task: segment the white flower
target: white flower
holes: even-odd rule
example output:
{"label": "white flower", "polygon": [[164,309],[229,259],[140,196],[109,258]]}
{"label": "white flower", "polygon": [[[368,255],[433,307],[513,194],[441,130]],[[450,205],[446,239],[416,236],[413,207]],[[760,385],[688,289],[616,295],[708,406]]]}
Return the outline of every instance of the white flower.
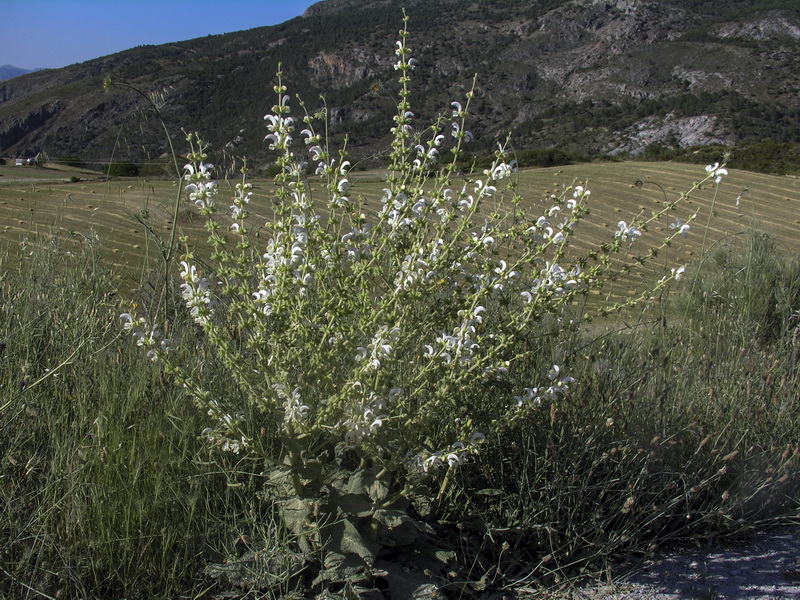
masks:
{"label": "white flower", "polygon": [[494,180],[499,180],[507,177],[511,175],[512,171],[512,165],[502,162],[495,167],[491,174],[491,178]]}
{"label": "white flower", "polygon": [[302,403],[299,387],[294,389],[290,396],[287,397],[283,405],[285,411],[284,415],[284,419],[287,423],[305,420],[310,407]]}
{"label": "white flower", "polygon": [[728,171],[724,167],[720,167],[720,163],[714,163],[713,165],[709,165],[705,167],[705,169],[709,176],[714,179],[716,183],[720,183],[722,179],[722,176],[728,175]]}
{"label": "white flower", "polygon": [[634,242],[641,236],[641,232],[635,224],[628,226],[625,221],[620,221],[618,224],[618,229],[615,233],[615,237],[618,237],[624,243],[629,237],[632,244]]}
{"label": "white flower", "polygon": [[190,200],[200,207],[203,214],[211,214],[215,206],[215,198],[217,194],[217,190],[215,182],[211,180],[210,170],[214,168],[211,164],[200,163],[197,169],[191,164],[187,164],[184,168],[186,172],[184,179],[189,182],[184,188],[189,194]]}
{"label": "white flower", "polygon": [[243,445],[239,440],[232,440],[226,438],[221,448],[222,451],[234,453],[238,455]]}
{"label": "white flower", "polygon": [[684,266],[679,266],[681,267],[671,269],[672,275],[676,281],[680,281],[683,277],[687,268]]}
{"label": "white flower", "polygon": [[688,223],[684,223],[677,217],[675,222],[669,225],[669,228],[673,230],[677,230],[678,233],[684,237],[688,237],[688,233],[691,228]]}
{"label": "white flower", "polygon": [[357,347],[356,352],[356,359],[364,364],[364,368],[370,371],[377,371],[381,366],[381,359],[388,358],[393,351],[393,347],[389,342],[395,342],[399,340],[400,332],[400,328],[392,328],[391,330],[385,325],[379,328],[372,340],[366,347],[362,346]]}
{"label": "white flower", "polygon": [[476,445],[484,441],[485,439],[485,435],[479,431],[475,431],[470,437],[469,441],[471,445]]}
{"label": "white flower", "polygon": [[448,463],[451,468],[454,468],[463,464],[465,460],[457,453],[453,452],[453,453],[448,454],[446,458]]}
{"label": "white flower", "polygon": [[538,388],[531,388],[527,387],[523,389],[523,394],[519,395],[513,397],[516,402],[519,409],[527,403],[529,403],[535,406],[541,404],[541,397],[538,396]]}
{"label": "white flower", "polygon": [[185,261],[181,261],[181,276],[184,282],[180,287],[186,306],[190,309],[190,313],[193,319],[200,325],[205,325],[211,323],[212,309],[216,306],[216,302],[211,295],[211,282],[206,278],[201,278],[198,273],[194,265],[190,265]]}
{"label": "white flower", "polygon": [[474,138],[473,134],[469,131],[462,131],[459,123],[455,122],[451,124],[453,130],[451,133],[452,137],[458,139],[463,139],[468,142],[472,141]]}
{"label": "white flower", "polygon": [[443,461],[441,457],[441,453],[437,452],[432,455],[423,461],[423,468],[425,472],[435,471],[443,465]]}
{"label": "white flower", "polygon": [[127,331],[134,331],[140,327],[144,326],[145,322],[143,318],[140,317],[138,318],[133,317],[130,313],[124,313],[120,315],[120,318],[125,320],[128,322],[123,323],[123,329]]}

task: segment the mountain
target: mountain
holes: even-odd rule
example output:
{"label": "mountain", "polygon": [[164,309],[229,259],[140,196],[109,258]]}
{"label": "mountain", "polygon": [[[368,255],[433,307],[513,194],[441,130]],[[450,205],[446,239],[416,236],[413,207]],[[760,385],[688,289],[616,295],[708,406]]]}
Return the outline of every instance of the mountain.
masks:
{"label": "mountain", "polygon": [[[143,46],[64,68],[31,73],[0,84],[0,154],[19,155],[43,150],[51,157],[71,155],[90,163],[120,158],[138,161],[161,156],[167,149],[164,132],[141,93],[154,102],[181,149],[181,130],[201,132],[219,157],[247,155],[258,166],[269,160],[261,120],[275,102],[275,76],[279,63],[295,110],[299,109],[296,93],[306,101],[309,112],[326,105],[335,137],[349,132],[348,149],[356,159],[385,148],[398,88],[394,51],[404,7],[409,18],[409,46],[418,66],[412,73],[411,105],[418,123],[430,123],[469,91],[477,74],[470,118],[476,152],[488,151],[511,130],[515,148],[557,148],[586,155],[640,153],[647,149],[689,147],[712,143],[739,144],[768,138],[776,142],[800,142],[800,5],[794,0],[657,0],[326,0],[310,7],[305,14],[280,25],[156,46]],[[118,84],[103,90],[105,77]]]}
{"label": "mountain", "polygon": [[26,69],[19,68],[9,64],[5,64],[7,65],[0,66],[0,81],[8,80],[34,71]]}

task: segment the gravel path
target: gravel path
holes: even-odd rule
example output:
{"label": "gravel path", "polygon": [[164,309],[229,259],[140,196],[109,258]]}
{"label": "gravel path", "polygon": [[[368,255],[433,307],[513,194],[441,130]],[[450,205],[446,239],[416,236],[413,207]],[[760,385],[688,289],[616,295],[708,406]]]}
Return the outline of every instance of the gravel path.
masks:
{"label": "gravel path", "polygon": [[754,535],[751,545],[659,555],[648,561],[636,572],[627,577],[623,582],[611,585],[597,585],[579,589],[572,593],[571,600],[771,600],[800,599],[800,524],[780,527]]}

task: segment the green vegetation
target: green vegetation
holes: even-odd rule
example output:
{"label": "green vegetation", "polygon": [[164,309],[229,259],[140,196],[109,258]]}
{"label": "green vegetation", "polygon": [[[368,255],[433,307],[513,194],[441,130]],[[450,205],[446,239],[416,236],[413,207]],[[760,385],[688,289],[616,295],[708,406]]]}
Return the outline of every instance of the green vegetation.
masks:
{"label": "green vegetation", "polygon": [[140,171],[138,165],[135,164],[129,161],[117,161],[110,164],[104,169],[104,173],[110,177],[134,177],[138,176]]}
{"label": "green vegetation", "polygon": [[77,157],[72,155],[63,155],[55,158],[54,162],[58,164],[73,168],[77,170],[80,169],[85,169],[87,165],[86,165],[84,161]]}
{"label": "green vegetation", "polygon": [[731,147],[717,145],[688,148],[670,148],[660,144],[653,144],[645,149],[643,156],[646,160],[672,160],[700,164],[704,164],[725,152],[730,155],[729,166],[756,172],[783,175],[800,173],[800,144],[786,142],[782,143],[776,143],[770,139],[765,139],[754,143]]}
{"label": "green vegetation", "polygon": [[722,6],[710,0],[668,0],[664,3],[680,8],[696,11],[712,19],[722,20],[769,10],[781,10],[797,14],[799,10],[797,4],[791,0],[736,0],[729,2]]}
{"label": "green vegetation", "polygon": [[[637,323],[571,333],[532,327],[530,335],[542,349],[527,368],[536,373],[558,360],[579,382],[570,396],[536,410],[490,439],[480,459],[467,465],[452,482],[435,531],[440,543],[453,552],[423,559],[425,567],[449,580],[449,589],[513,586],[515,582],[554,581],[601,571],[614,557],[716,535],[736,537],[797,513],[800,416],[797,337],[797,261],[784,259],[764,234],[753,234],[711,252],[701,277],[684,279],[674,309],[665,303]],[[21,597],[31,590],[62,598],[173,597],[188,592],[260,589],[286,592],[301,584],[289,537],[275,526],[258,464],[212,452],[198,435],[208,420],[161,378],[114,325],[119,312],[114,279],[100,266],[96,248],[45,242],[23,261],[5,262],[0,290],[0,342],[2,350],[0,427],[0,597]],[[191,351],[181,359],[211,371],[209,385],[221,392],[229,385],[221,370],[209,366],[210,355]],[[252,554],[283,547],[270,561],[255,561]],[[192,338],[191,327],[181,326],[184,344]],[[774,303],[757,293],[776,289]],[[206,567],[232,560],[231,567]]]}
{"label": "green vegetation", "polygon": [[114,282],[89,239],[77,247],[51,239],[37,246],[21,260],[3,260],[0,284],[0,399],[0,598],[24,597],[30,594],[76,598],[137,597],[142,598],[175,596],[186,587],[202,581],[202,568],[220,552],[233,547],[238,524],[247,520],[252,501],[231,487],[243,465],[215,461],[198,435],[205,419],[162,381],[120,334],[117,324],[119,300]]}

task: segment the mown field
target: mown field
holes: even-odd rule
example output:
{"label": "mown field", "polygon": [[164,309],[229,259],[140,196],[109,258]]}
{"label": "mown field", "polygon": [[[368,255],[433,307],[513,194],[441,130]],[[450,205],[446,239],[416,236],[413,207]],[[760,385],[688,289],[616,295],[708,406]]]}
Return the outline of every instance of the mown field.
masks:
{"label": "mown field", "polygon": [[[168,238],[171,231],[178,185],[174,180],[125,178],[107,181],[101,176],[67,170],[63,167],[45,168],[2,166],[0,170],[0,238],[11,251],[35,240],[55,236],[68,240],[93,235],[99,240],[104,256],[125,288],[132,291],[158,258],[154,236]],[[771,233],[786,252],[800,251],[800,179],[732,170],[715,196],[714,185],[698,191],[658,223],[637,243],[636,250],[659,243],[670,232],[669,226],[677,217],[686,223],[691,214],[698,213],[687,239],[680,238],[650,268],[655,276],[668,265],[691,264],[704,247],[734,240],[752,225]],[[525,169],[518,174],[519,192],[533,212],[550,205],[543,199],[567,186],[579,183],[591,190],[590,214],[575,239],[580,250],[612,240],[618,222],[644,219],[677,199],[705,174],[697,165],[657,162],[587,163],[562,167]],[[363,199],[366,213],[380,207],[384,174],[380,172],[354,172],[350,178],[353,185],[351,197]],[[254,199],[251,209],[253,225],[270,218],[273,186],[270,180],[254,179]],[[179,211],[178,232],[202,244],[202,222],[193,206],[184,200]],[[635,294],[636,278],[611,291],[612,298]],[[220,204],[227,209],[226,196],[233,197],[232,182],[222,182]],[[709,215],[713,201],[714,215]]]}

